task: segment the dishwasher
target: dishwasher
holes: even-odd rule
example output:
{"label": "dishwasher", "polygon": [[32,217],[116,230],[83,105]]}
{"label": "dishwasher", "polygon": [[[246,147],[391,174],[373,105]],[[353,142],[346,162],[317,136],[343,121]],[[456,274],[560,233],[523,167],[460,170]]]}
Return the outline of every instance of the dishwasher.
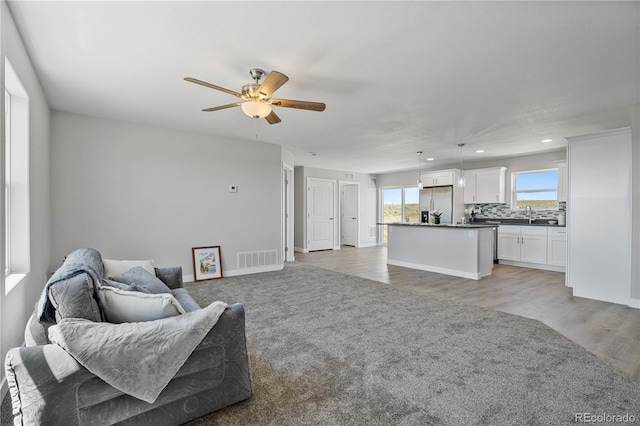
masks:
{"label": "dishwasher", "polygon": [[[494,264],[498,263],[498,228],[497,226],[492,228],[493,234],[493,260]],[[488,220],[484,223],[489,224],[498,224],[501,222],[499,221],[490,221]]]}

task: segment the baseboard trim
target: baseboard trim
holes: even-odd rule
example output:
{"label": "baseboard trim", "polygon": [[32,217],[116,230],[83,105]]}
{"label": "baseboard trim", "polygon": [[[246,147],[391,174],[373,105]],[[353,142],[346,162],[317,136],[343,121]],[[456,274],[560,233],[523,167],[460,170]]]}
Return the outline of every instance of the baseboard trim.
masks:
{"label": "baseboard trim", "polygon": [[309,250],[305,248],[295,247],[294,248],[294,252],[308,253],[309,251]]}
{"label": "baseboard trim", "polygon": [[262,266],[246,268],[231,270],[223,271],[224,277],[231,277],[236,276],[247,275],[266,272],[279,271],[283,269],[285,264],[280,263],[279,264]]}
{"label": "baseboard trim", "polygon": [[562,266],[550,265],[515,261],[505,260],[500,259],[498,262],[500,264],[519,267],[524,267],[533,269],[537,269],[558,272],[563,272],[564,274],[566,268]]}
{"label": "baseboard trim", "polygon": [[449,275],[465,278],[476,280],[481,280],[479,279],[483,276],[479,273],[475,273],[445,268],[437,267],[426,265],[388,259],[387,264],[391,265],[404,267]]}
{"label": "baseboard trim", "polygon": [[379,244],[375,242],[371,243],[365,243],[358,245],[358,249],[359,248],[375,247],[379,246]]}
{"label": "baseboard trim", "polygon": [[[230,270],[223,270],[223,277],[231,277],[235,276],[248,275],[257,273],[277,271],[281,270],[285,267],[283,263],[279,263],[279,264],[263,266],[238,269]],[[183,275],[183,282],[191,282],[195,281],[195,275]]]}
{"label": "baseboard trim", "polygon": [[598,294],[595,295],[590,292],[585,292],[584,289],[574,288],[572,293],[574,297],[578,297],[586,299],[594,300],[631,307],[631,308],[640,309],[640,300],[631,298],[626,299],[622,300],[609,299],[602,297]]}

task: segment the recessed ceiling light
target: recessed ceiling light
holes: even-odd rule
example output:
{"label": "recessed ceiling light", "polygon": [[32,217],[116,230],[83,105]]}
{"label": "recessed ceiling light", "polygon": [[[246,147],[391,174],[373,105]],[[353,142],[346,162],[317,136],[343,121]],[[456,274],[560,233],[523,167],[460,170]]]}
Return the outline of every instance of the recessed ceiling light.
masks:
{"label": "recessed ceiling light", "polygon": [[427,161],[432,161],[435,159],[433,157],[429,157],[428,159],[427,157]]}
{"label": "recessed ceiling light", "polygon": [[545,139],[543,140],[539,141],[542,143],[547,143],[552,142],[552,139]]}
{"label": "recessed ceiling light", "polygon": [[476,150],[476,153],[483,153],[486,151],[482,150]]}

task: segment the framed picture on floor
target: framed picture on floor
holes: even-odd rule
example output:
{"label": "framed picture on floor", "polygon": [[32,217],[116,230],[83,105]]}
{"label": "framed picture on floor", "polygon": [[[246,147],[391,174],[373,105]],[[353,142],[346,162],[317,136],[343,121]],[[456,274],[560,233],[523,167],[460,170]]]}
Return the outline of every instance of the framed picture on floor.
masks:
{"label": "framed picture on floor", "polygon": [[220,246],[210,246],[208,247],[196,247],[192,248],[192,252],[194,269],[194,280],[199,281],[223,278],[220,251]]}

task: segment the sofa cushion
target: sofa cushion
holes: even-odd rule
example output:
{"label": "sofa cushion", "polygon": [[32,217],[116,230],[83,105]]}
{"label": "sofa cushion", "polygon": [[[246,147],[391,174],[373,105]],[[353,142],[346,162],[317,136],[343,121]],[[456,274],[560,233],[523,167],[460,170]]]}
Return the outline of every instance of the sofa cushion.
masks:
{"label": "sofa cushion", "polygon": [[201,308],[188,292],[185,288],[178,288],[171,290],[172,295],[177,299],[186,312],[191,312],[197,310]]}
{"label": "sofa cushion", "polygon": [[177,315],[183,314],[186,312],[172,294],[148,294],[136,291],[127,291],[108,286],[103,286],[98,290],[98,295],[106,320],[112,323],[137,322],[150,321]]}
{"label": "sofa cushion", "polygon": [[64,318],[81,318],[97,322],[101,321],[101,315],[99,307],[95,297],[95,293],[92,281],[87,273],[81,273],[54,283],[49,286],[48,293],[49,300],[55,309],[55,317],[57,322]]}
{"label": "sofa cushion", "polygon": [[183,287],[182,276],[182,266],[174,266],[170,267],[155,268],[155,276],[164,282],[170,289],[174,289]]}
{"label": "sofa cushion", "polygon": [[110,278],[122,274],[126,272],[132,268],[137,266],[141,266],[147,270],[150,273],[155,275],[155,272],[153,264],[155,262],[151,259],[147,260],[121,260],[103,259],[103,262],[105,270],[105,277]]}
{"label": "sofa cushion", "polygon": [[52,322],[46,321],[39,321],[37,318],[37,303],[25,327],[24,339],[25,337],[25,346],[38,346],[50,343],[48,337],[48,328],[56,323]]}
{"label": "sofa cushion", "polygon": [[153,274],[148,272],[143,266],[136,266],[126,272],[110,278],[114,281],[132,285],[139,291],[155,294],[170,293],[171,291],[168,286]]}

